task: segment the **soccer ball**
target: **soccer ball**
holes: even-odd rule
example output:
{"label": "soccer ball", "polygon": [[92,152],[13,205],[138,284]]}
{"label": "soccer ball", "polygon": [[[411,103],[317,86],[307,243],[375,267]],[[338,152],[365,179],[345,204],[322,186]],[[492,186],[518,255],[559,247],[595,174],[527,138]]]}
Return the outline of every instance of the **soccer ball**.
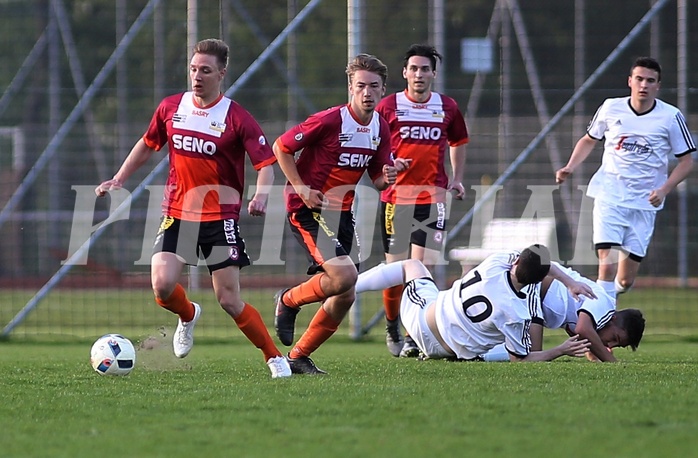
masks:
{"label": "soccer ball", "polygon": [[91,364],[95,371],[102,375],[127,375],[133,370],[136,360],[136,354],[135,349],[131,341],[123,336],[118,334],[107,334],[96,340],[91,349],[90,358]]}

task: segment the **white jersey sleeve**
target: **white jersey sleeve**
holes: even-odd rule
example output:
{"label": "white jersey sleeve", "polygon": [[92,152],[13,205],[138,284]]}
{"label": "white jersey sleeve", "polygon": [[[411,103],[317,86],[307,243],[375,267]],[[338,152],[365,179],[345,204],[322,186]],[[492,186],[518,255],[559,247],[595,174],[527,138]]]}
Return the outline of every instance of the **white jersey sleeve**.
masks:
{"label": "white jersey sleeve", "polygon": [[545,327],[554,329],[561,328],[571,333],[575,332],[579,313],[583,311],[590,315],[593,320],[597,330],[606,325],[611,319],[615,313],[616,308],[613,300],[599,285],[570,268],[555,264],[573,279],[587,284],[598,298],[592,299],[585,296],[580,296],[580,300],[576,300],[562,283],[556,280],[552,282],[541,304]]}

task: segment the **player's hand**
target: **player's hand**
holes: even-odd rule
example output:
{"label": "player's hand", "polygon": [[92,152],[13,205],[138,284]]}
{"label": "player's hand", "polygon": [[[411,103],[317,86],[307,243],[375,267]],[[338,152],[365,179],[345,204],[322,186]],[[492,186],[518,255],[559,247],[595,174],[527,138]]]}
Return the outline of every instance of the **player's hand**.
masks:
{"label": "player's hand", "polygon": [[396,166],[392,166],[385,164],[382,169],[384,179],[386,184],[391,185],[395,183],[396,181],[398,171]]}
{"label": "player's hand", "polygon": [[248,205],[248,211],[249,215],[258,217],[266,215],[267,203],[267,196],[259,196],[255,195],[250,201]]}
{"label": "player's hand", "polygon": [[123,183],[117,179],[113,178],[105,181],[95,188],[95,193],[98,197],[102,197],[108,192],[114,190],[122,189]]}
{"label": "player's hand", "polygon": [[[593,362],[601,362],[601,360],[590,351],[587,351],[585,354],[587,360]],[[614,354],[612,348],[606,347],[606,349],[610,354]]]}
{"label": "player's hand", "polygon": [[398,173],[408,169],[411,165],[412,159],[399,158],[395,158],[393,162],[394,162],[394,166],[396,169]]}
{"label": "player's hand", "polygon": [[666,195],[665,193],[658,189],[654,189],[656,190],[652,190],[650,194],[648,199],[650,204],[655,207],[659,207],[665,199]]}
{"label": "player's hand", "polygon": [[465,190],[463,184],[460,182],[449,183],[447,190],[453,193],[454,198],[458,200],[463,200],[465,194]]}
{"label": "player's hand", "polygon": [[584,357],[589,349],[590,345],[587,339],[580,339],[578,335],[574,335],[568,339],[560,345],[560,349],[562,353],[568,356],[577,357]]}
{"label": "player's hand", "polygon": [[305,192],[298,193],[299,195],[306,206],[310,209],[316,210],[320,210],[325,207],[326,207],[328,203],[324,195],[321,191],[312,189],[310,188],[306,188]]}
{"label": "player's hand", "polygon": [[586,296],[591,299],[596,299],[597,297],[593,291],[593,289],[588,284],[581,282],[576,282],[576,281],[569,286],[568,285],[568,290],[575,300],[580,301],[580,295]]}
{"label": "player's hand", "polygon": [[567,166],[565,166],[556,171],[556,176],[555,174],[557,184],[560,184],[564,182],[572,172],[572,170]]}

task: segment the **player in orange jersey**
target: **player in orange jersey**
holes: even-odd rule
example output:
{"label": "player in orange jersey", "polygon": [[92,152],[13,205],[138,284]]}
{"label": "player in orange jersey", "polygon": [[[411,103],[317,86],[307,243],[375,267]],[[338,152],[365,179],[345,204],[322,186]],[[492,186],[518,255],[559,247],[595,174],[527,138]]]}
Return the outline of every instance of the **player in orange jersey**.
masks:
{"label": "player in orange jersey", "polygon": [[156,109],[148,129],[135,145],[114,177],[100,184],[95,191],[98,197],[118,188],[157,151],[167,144],[169,152],[170,169],[163,202],[163,214],[151,261],[151,280],[156,303],[180,317],[173,339],[174,354],[183,359],[193,348],[193,329],[201,313],[201,307],[188,299],[185,290],[178,282],[185,264],[196,265],[203,258],[209,270],[217,300],[249,340],[262,351],[273,378],[291,376],[290,366],[272,340],[258,311],[240,298],[239,269],[250,264],[237,222],[242,202],[246,152],[257,172],[256,193],[247,206],[251,216],[263,216],[266,212],[268,188],[273,183],[275,158],[261,128],[251,115],[238,104],[221,93],[220,87],[227,70],[229,48],[222,40],[208,39],[196,44],[189,66],[192,90],[165,98]]}
{"label": "player in orange jersey", "polygon": [[[445,238],[448,211],[446,205],[447,192],[452,191],[455,199],[464,199],[462,179],[465,165],[465,147],[469,139],[466,124],[455,100],[431,89],[436,76],[437,59],[441,61],[441,55],[431,45],[415,44],[408,49],[404,57],[403,76],[408,84],[404,91],[389,95],[381,101],[376,109],[389,123],[394,157],[410,161],[410,169],[398,176],[396,182],[381,194],[382,209],[381,228],[386,262],[390,263],[409,258],[418,259],[431,269],[436,264]],[[399,307],[403,285],[384,290],[383,296],[386,319],[386,343],[393,356],[417,356],[420,350],[409,336],[403,341],[399,326]],[[445,170],[446,155],[450,158],[451,172],[450,177]]]}
{"label": "player in orange jersey", "polygon": [[[358,274],[356,265],[360,261],[352,211],[355,186],[366,171],[378,190],[385,189],[407,165],[401,160],[393,165],[390,155],[390,135],[387,124],[374,110],[384,93],[388,68],[376,57],[361,53],[348,63],[347,71],[351,102],[311,115],[307,120],[280,136],[273,145],[273,150],[288,181],[285,193],[290,228],[310,259],[308,274],[313,276],[307,281],[287,290],[280,290],[275,297],[276,308],[275,325],[277,335],[283,344],[291,345],[294,339],[295,321],[300,306],[314,302],[322,303],[306,331],[287,356],[293,373],[320,374],[326,373],[317,368],[309,355],[333,335],[354,301],[354,287]],[[296,162],[293,154],[303,150]]]}

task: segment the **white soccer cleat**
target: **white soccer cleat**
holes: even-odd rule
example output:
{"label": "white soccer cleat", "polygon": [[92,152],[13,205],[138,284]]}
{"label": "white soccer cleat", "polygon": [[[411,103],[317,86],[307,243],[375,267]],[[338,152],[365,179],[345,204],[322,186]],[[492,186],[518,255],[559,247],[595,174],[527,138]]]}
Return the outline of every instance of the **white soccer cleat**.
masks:
{"label": "white soccer cleat", "polygon": [[173,337],[173,346],[174,354],[179,358],[183,358],[187,356],[193,347],[194,342],[193,329],[200,316],[201,312],[201,308],[198,303],[192,302],[195,310],[195,314],[192,320],[188,322],[182,322],[181,317],[178,321],[178,324]]}
{"label": "white soccer cleat", "polygon": [[272,378],[277,378],[290,377],[292,374],[292,372],[288,362],[285,357],[281,356],[277,356],[269,359],[267,363],[270,369]]}

